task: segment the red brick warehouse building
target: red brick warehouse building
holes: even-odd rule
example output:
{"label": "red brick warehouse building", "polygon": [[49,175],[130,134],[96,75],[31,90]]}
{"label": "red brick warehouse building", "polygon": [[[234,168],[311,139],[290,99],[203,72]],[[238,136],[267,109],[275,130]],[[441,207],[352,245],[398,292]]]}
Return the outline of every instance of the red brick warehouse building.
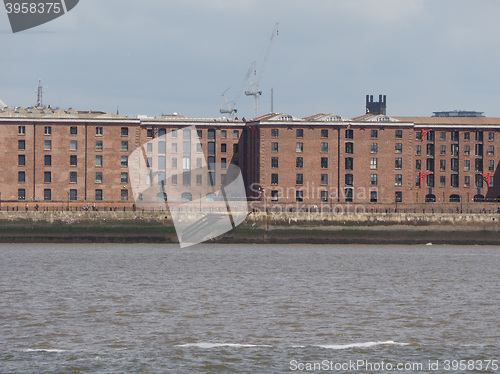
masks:
{"label": "red brick warehouse building", "polygon": [[[500,118],[487,118],[476,112],[436,112],[433,117],[391,117],[386,114],[386,97],[381,95],[377,101],[367,95],[365,115],[351,119],[331,114],[318,114],[303,119],[284,114],[269,114],[249,121],[220,118],[192,118],[176,116],[129,118],[103,112],[68,110],[47,107],[7,108],[0,109],[0,157],[3,166],[0,181],[0,198],[4,205],[81,206],[90,204],[131,207],[137,197],[132,194],[128,163],[132,152],[152,139],[192,126],[197,126],[190,136],[200,141],[199,149],[181,150],[183,143],[168,145],[171,150],[178,149],[178,156],[172,152],[161,159],[154,151],[150,162],[165,169],[165,180],[187,185],[208,183],[207,176],[193,174],[201,158],[224,165],[234,163],[242,169],[250,198],[262,202],[328,204],[349,202],[364,204],[420,203],[426,205],[433,203],[496,201],[500,195],[500,182],[497,171],[500,148]],[[223,169],[216,178],[223,179]]]}

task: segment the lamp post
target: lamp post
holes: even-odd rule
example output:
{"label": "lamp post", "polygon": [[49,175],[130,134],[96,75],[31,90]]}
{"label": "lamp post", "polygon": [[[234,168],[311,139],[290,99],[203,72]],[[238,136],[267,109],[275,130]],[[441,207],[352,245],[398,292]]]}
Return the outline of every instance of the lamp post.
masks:
{"label": "lamp post", "polygon": [[67,195],[67,211],[69,211],[70,197],[70,193],[68,190]]}

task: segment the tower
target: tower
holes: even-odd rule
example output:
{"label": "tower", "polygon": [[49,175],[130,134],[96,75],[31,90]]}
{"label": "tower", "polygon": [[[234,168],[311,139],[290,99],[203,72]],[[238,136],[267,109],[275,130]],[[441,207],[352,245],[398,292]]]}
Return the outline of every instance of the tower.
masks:
{"label": "tower", "polygon": [[379,95],[379,101],[375,102],[373,98],[373,95],[366,95],[366,114],[379,115],[386,115],[386,95]]}

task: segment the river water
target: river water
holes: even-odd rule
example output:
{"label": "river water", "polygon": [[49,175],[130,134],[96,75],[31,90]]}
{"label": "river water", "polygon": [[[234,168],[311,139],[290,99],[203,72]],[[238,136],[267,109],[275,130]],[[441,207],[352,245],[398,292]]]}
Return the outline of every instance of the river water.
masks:
{"label": "river water", "polygon": [[4,245],[0,249],[0,373],[290,373],[294,372],[367,373],[389,372],[420,373],[500,373],[500,248],[484,246],[371,246],[287,245],[200,245],[185,249],[172,245]]}

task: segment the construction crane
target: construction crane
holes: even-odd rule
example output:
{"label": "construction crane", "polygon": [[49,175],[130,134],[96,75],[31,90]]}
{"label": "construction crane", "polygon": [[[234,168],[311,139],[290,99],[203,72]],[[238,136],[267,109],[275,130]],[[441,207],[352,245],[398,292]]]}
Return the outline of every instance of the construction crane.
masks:
{"label": "construction crane", "polygon": [[259,104],[260,96],[262,95],[262,91],[259,90],[261,81],[270,52],[274,38],[274,37],[278,35],[278,30],[279,22],[276,22],[274,29],[268,43],[262,64],[260,68],[258,77],[256,83],[254,83],[249,75],[248,79],[251,90],[245,91],[245,95],[250,96],[254,96],[254,111],[255,117],[259,117]]}
{"label": "construction crane", "polygon": [[246,82],[250,77],[252,73],[255,69],[255,61],[253,61],[250,66],[241,84],[239,89],[236,94],[235,98],[231,101],[228,100],[226,93],[231,87],[225,90],[222,94],[223,98],[224,98],[226,107],[220,110],[220,114],[228,114],[233,119],[237,112],[236,105],[239,98],[245,86]]}

